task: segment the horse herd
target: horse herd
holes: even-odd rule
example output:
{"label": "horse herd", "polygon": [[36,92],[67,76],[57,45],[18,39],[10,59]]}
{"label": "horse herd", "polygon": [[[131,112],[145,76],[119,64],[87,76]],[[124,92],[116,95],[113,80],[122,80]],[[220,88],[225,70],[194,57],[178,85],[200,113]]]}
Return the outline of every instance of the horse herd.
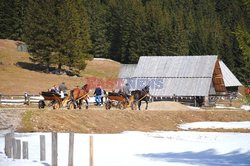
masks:
{"label": "horse herd", "polygon": [[[90,108],[89,107],[89,101],[88,103],[89,95],[89,89],[87,84],[86,84],[81,88],[78,87],[71,90],[69,94],[63,98],[61,98],[59,94],[48,92],[42,92],[41,94],[44,98],[44,100],[40,100],[38,103],[38,107],[40,108],[44,108],[45,106],[45,100],[50,101],[49,105],[53,106],[53,109],[57,109],[61,107],[66,107],[69,109],[74,109],[78,108],[81,109],[84,100],[86,104],[86,109]],[[128,96],[127,100],[122,93],[123,92],[115,93],[110,92],[104,97],[106,98],[105,107],[107,109],[111,109],[112,106],[115,106],[116,108],[123,109],[130,107],[133,110],[138,108],[140,110],[142,100],[146,102],[146,110],[148,107],[148,102],[150,97],[149,94],[149,86],[144,86],[146,87],[141,90],[137,90],[131,91],[131,95]]]}

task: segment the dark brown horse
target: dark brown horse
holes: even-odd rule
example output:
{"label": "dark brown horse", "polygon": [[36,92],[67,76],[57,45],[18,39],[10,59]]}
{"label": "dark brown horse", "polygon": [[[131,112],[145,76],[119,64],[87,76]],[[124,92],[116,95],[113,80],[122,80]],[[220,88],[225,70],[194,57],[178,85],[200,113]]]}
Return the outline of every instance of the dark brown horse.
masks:
{"label": "dark brown horse", "polygon": [[78,106],[79,109],[81,109],[82,101],[85,100],[86,104],[86,109],[88,109],[88,96],[89,88],[87,84],[86,84],[81,88],[77,87],[70,91],[69,101],[68,104],[68,108],[71,109],[76,108]]}
{"label": "dark brown horse", "polygon": [[141,90],[135,90],[131,92],[131,95],[134,96],[134,100],[137,104],[138,106],[138,108],[140,111],[141,101],[145,101],[146,103],[146,109],[145,107],[146,111],[148,107],[149,95],[149,86],[147,86]]}
{"label": "dark brown horse", "polygon": [[115,106],[120,109],[124,109],[130,106],[132,110],[134,109],[133,105],[134,101],[134,97],[129,95],[128,100],[127,102],[126,99],[123,94],[119,93],[115,93],[109,92],[107,96],[106,97],[106,109],[111,109],[111,106]]}

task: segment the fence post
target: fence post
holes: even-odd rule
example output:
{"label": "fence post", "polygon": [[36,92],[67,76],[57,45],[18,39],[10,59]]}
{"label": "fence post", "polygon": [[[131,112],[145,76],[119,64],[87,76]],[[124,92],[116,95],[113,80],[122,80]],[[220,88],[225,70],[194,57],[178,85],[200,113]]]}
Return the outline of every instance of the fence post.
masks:
{"label": "fence post", "polygon": [[69,136],[69,149],[68,162],[68,166],[73,166],[73,158],[74,144],[74,133],[70,133]]}
{"label": "fence post", "polygon": [[12,155],[13,159],[17,159],[17,143],[15,138],[12,138],[12,148],[13,146]]}
{"label": "fence post", "polygon": [[13,149],[12,140],[14,137],[14,133],[12,132],[10,133],[5,134],[5,153],[8,158],[11,158],[12,157],[12,153]]}
{"label": "fence post", "polygon": [[28,105],[30,105],[30,96],[28,96]]}
{"label": "fence post", "polygon": [[58,156],[57,149],[57,133],[52,132],[52,166],[57,166],[57,154]]}
{"label": "fence post", "polygon": [[25,99],[24,104],[28,104],[27,99],[28,95],[25,91],[24,96],[24,101]]}
{"label": "fence post", "polygon": [[90,153],[89,151],[90,155],[89,161],[90,160],[89,162],[90,166],[93,166],[94,165],[93,154],[93,136],[90,136],[89,139]]}
{"label": "fence post", "polygon": [[205,96],[205,100],[204,98],[205,103],[205,107],[208,107],[209,105],[209,100],[208,96]]}
{"label": "fence post", "polygon": [[46,154],[45,139],[45,135],[40,135],[40,161],[45,161],[46,159]]}
{"label": "fence post", "polygon": [[29,142],[26,141],[22,142],[23,149],[22,147],[23,153],[23,159],[28,159],[29,158],[28,155],[28,143]]}
{"label": "fence post", "polygon": [[21,140],[16,140],[17,153],[16,154],[16,159],[21,159]]}
{"label": "fence post", "polygon": [[197,105],[197,99],[196,101],[197,97],[195,95],[194,100],[194,104],[195,108]]}

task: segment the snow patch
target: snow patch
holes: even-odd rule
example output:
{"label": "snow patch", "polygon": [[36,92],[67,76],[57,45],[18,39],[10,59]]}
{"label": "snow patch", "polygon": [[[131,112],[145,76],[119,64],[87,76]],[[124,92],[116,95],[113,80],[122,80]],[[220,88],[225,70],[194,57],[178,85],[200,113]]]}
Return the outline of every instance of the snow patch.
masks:
{"label": "snow patch", "polygon": [[214,129],[218,128],[229,129],[250,129],[250,121],[234,122],[218,122],[212,121],[214,122],[199,122],[187,123],[179,125],[178,127],[185,130],[192,129],[197,129],[202,128],[202,129],[206,128],[210,128]]}
{"label": "snow patch", "polygon": [[250,111],[250,106],[248,105],[242,105],[241,108],[243,110]]}

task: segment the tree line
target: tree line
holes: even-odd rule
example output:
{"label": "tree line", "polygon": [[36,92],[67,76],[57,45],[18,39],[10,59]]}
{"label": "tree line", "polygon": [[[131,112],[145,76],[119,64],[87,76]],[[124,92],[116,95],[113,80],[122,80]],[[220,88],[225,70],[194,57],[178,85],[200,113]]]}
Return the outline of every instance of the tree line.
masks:
{"label": "tree line", "polygon": [[159,56],[182,55],[218,55],[241,81],[246,82],[250,79],[250,0],[140,0],[34,0],[1,0],[0,3],[0,38],[5,38],[17,40],[21,40],[27,43],[33,60],[49,66],[53,64],[58,66],[59,70],[64,65],[74,69],[81,70],[85,68],[85,60],[95,57],[109,58],[124,63],[137,63],[140,56]]}

